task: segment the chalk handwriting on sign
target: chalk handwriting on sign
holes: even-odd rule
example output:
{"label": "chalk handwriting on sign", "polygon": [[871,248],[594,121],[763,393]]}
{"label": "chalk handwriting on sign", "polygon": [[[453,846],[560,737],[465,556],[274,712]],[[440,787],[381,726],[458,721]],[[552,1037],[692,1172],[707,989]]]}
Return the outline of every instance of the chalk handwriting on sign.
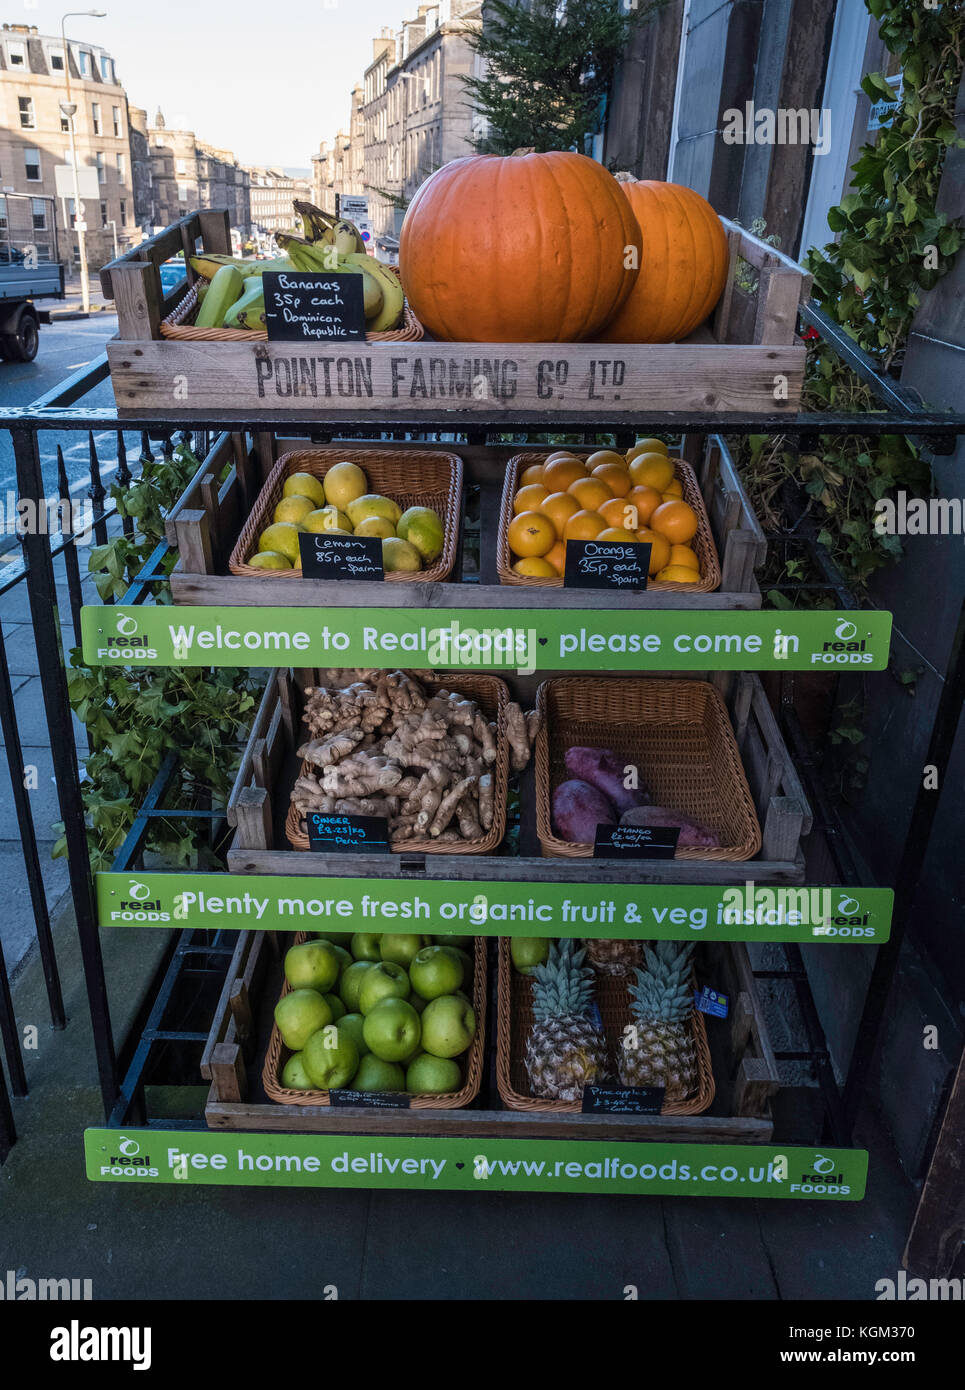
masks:
{"label": "chalk handwriting on sign", "polygon": [[628,590],[646,589],[650,560],[651,545],[644,542],[610,542],[570,540],[566,543],[564,581],[564,587]]}
{"label": "chalk handwriting on sign", "polygon": [[678,827],[599,824],[597,828],[594,847],[594,858],[671,859],[675,857],[676,847],[680,832]]}
{"label": "chalk handwriting on sign", "polygon": [[264,284],[266,329],[270,340],[293,342],[336,340],[364,340],[366,332],[363,299],[363,277],[351,272],[267,272],[262,276]]}
{"label": "chalk handwriting on sign", "polygon": [[381,538],[333,534],[324,532],[316,533],[301,532],[298,536],[303,578],[319,578],[333,580],[362,579],[380,581],[384,579]]}
{"label": "chalk handwriting on sign", "polygon": [[310,850],[332,853],[387,853],[389,849],[387,819],[383,817],[343,814],[325,814],[318,812],[307,812],[306,821]]}

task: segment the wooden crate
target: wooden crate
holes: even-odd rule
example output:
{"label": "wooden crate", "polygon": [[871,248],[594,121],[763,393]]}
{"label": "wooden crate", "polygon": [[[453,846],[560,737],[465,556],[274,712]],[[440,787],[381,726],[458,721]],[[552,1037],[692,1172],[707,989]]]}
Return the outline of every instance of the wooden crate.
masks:
{"label": "wooden crate", "polygon": [[[622,1115],[519,1112],[502,1108],[485,1066],[482,1092],[472,1109],[410,1109],[284,1105],[269,1102],[259,1082],[272,1022],[272,1009],[282,986],[281,952],[269,932],[240,934],[208,1038],[204,1076],[212,1082],[204,1112],[209,1129],[369,1135],[430,1135],[455,1137],[601,1139],[662,1142],[769,1143],[774,1132],[768,1099],[779,1087],[777,1071],[745,946],[740,943],[704,943],[701,973],[710,985],[730,995],[730,1013],[727,1021],[707,1020],[717,1094],[711,1110],[699,1115]],[[246,1011],[243,1032],[239,1033],[236,1001],[244,994]]]}
{"label": "wooden crate", "polygon": [[[607,419],[645,411],[793,413],[800,405],[806,350],[796,337],[797,307],[810,296],[811,278],[804,269],[737,225],[724,220],[730,251],[728,282],[714,316],[681,344],[347,343],[314,349],[284,342],[198,343],[160,339],[160,323],[187,291],[161,296],[159,264],[176,252],[230,253],[228,213],[213,210],[192,214],[109,264],[100,274],[103,291],[118,307],[118,336],[106,345],[118,412],[125,417],[181,410],[186,416],[270,411],[350,416],[389,410],[401,416],[452,411],[469,417],[504,409],[520,413],[554,411]],[[758,276],[755,293],[746,293],[747,274]],[[182,394],[174,397],[174,382],[181,382]]]}
{"label": "wooden crate", "polygon": [[[219,434],[204,461],[167,518],[165,535],[181,554],[170,579],[174,603],[203,606],[314,606],[336,604],[340,606],[504,608],[543,606],[586,608],[612,608],[615,596],[609,591],[500,585],[496,555],[500,503],[506,464],[521,446],[448,445],[423,442],[408,447],[424,452],[456,452],[463,461],[466,483],[480,488],[482,583],[461,583],[461,552],[453,576],[445,583],[374,584],[370,581],[299,580],[285,584],[283,601],[276,582],[270,579],[231,575],[227,561],[250,509],[277,456],[306,446],[304,439],[257,434],[251,448],[241,433]],[[714,593],[692,593],[683,585],[618,595],[620,605],[644,609],[758,609],[762,596],[753,571],[766,557],[766,541],[722,437],[686,436],[682,451],[697,475],[720,561],[722,584]],[[361,449],[381,441],[344,441],[347,448]]]}
{"label": "wooden crate", "polygon": [[[434,879],[542,881],[549,874],[558,882],[743,884],[747,880],[778,884],[803,883],[805,875],[801,838],[811,830],[810,808],[758,676],[752,673],[674,674],[675,679],[710,679],[726,702],[762,831],[762,848],[756,858],[735,862],[688,859],[638,861],[609,859],[542,859],[536,835],[535,787],[531,768],[520,780],[520,854],[509,854],[504,847],[488,855],[404,854],[388,859],[389,872]],[[314,683],[312,671],[282,669],[274,672],[261,700],[228,803],[227,818],[236,831],[226,859],[230,873],[323,876],[386,877],[386,855],[330,854],[290,849],[285,834],[285,820],[298,764],[294,752],[300,742],[300,687]],[[524,682],[513,692],[528,708],[534,697]],[[516,679],[505,677],[512,688]]]}

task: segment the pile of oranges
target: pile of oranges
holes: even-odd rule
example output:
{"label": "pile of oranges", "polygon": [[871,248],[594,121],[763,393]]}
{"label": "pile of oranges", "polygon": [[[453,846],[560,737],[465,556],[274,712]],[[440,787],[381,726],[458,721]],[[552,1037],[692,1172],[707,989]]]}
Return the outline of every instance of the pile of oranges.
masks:
{"label": "pile of oranges", "polygon": [[656,439],[641,440],[624,455],[612,450],[599,450],[584,460],[563,449],[552,454],[543,463],[526,468],[520,477],[513,504],[514,516],[508,530],[508,544],[515,558],[512,569],[525,577],[562,577],[565,565],[565,545],[568,540],[597,540],[605,542],[643,541],[651,544],[649,575],[662,582],[697,583],[701,577],[698,557],[691,545],[698,529],[698,517],[684,497],[665,443]]}

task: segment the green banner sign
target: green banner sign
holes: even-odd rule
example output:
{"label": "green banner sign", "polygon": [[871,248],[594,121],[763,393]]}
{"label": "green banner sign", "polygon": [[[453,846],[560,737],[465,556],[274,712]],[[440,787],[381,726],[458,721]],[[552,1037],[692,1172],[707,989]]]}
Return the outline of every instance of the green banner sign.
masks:
{"label": "green banner sign", "polygon": [[149,1184],[480,1191],[557,1192],[645,1195],[750,1197],[799,1200],[860,1201],[865,1194],[868,1154],[862,1150],[768,1146],[545,1139],[541,1140],[297,1134],[129,1129],[90,1129],[85,1132],[86,1172],[91,1181]]}
{"label": "green banner sign", "polygon": [[747,883],[737,886],[430,880],[387,878],[247,876],[212,873],[100,873],[96,877],[98,916],[101,926],[144,927],[176,923],[194,929],[324,930],[434,933],[447,931],[484,936],[544,936],[667,939],[703,938],[724,941],[858,942],[877,945],[889,938],[894,893],[884,888],[784,887]]}
{"label": "green banner sign", "polygon": [[132,607],[88,606],[82,610],[83,654],[90,665],[171,666],[181,663],[194,666],[397,667],[518,671],[523,674],[545,671],[745,670],[749,669],[880,670],[887,666],[892,619],[888,612],[738,611],[493,609],[268,608]]}

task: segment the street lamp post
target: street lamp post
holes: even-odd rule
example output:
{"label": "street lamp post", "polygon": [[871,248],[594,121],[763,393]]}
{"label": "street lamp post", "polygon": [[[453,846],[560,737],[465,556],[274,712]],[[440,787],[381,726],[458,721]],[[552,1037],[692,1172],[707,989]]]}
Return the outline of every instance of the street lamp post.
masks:
{"label": "street lamp post", "polygon": [[80,266],[82,302],[83,313],[90,314],[90,291],[86,252],[86,232],[81,207],[76,143],[75,118],[78,105],[71,100],[70,77],[70,61],[65,29],[67,19],[73,17],[83,17],[98,18],[106,16],[106,12],[94,9],[83,12],[68,12],[62,16],[61,25],[67,102],[60,103],[60,109],[68,121],[70,140],[72,175],[74,191],[74,205]]}

